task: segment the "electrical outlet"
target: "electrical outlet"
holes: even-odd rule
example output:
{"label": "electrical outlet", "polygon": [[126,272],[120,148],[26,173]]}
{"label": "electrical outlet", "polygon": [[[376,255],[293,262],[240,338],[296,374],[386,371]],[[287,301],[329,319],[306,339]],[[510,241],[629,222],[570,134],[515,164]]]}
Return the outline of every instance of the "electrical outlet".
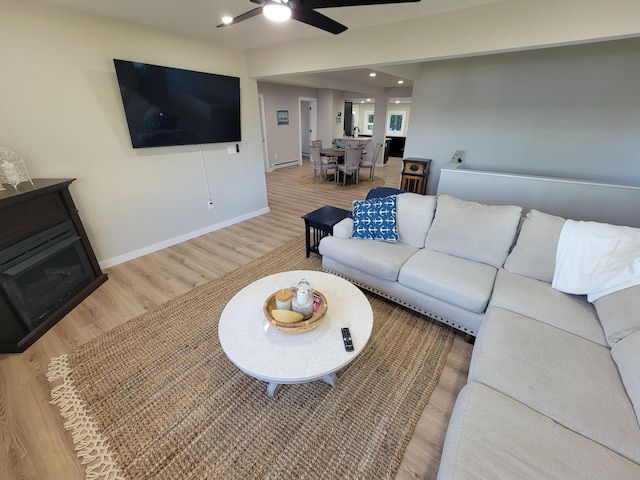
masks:
{"label": "electrical outlet", "polygon": [[209,210],[213,209],[214,205],[212,200],[208,200],[207,205]]}
{"label": "electrical outlet", "polygon": [[236,147],[234,146],[227,146],[227,152],[229,155],[233,155],[237,153]]}
{"label": "electrical outlet", "polygon": [[461,158],[464,152],[462,151],[456,151],[452,158],[451,158],[450,162],[456,164],[462,163],[462,159]]}
{"label": "electrical outlet", "polygon": [[278,159],[278,154],[276,154],[278,153],[274,154],[274,158],[277,159]]}

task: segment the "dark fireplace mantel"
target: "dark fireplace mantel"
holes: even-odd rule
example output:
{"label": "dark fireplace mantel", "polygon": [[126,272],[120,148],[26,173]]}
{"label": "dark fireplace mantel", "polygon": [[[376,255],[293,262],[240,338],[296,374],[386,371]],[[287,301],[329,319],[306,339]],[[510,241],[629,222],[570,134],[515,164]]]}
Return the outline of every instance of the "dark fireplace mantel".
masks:
{"label": "dark fireplace mantel", "polygon": [[106,281],[107,275],[101,271],[69,191],[69,186],[75,179],[33,179],[33,185],[26,183],[20,184],[17,191],[10,186],[0,193],[0,295],[0,353],[22,352],[32,344],[90,294]]}

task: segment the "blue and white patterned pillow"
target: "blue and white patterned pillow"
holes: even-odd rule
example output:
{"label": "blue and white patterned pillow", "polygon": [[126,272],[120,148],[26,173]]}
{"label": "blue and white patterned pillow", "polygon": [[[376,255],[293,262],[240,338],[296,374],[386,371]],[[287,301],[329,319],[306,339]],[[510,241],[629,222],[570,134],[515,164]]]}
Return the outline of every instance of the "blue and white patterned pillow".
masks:
{"label": "blue and white patterned pillow", "polygon": [[380,240],[390,242],[398,242],[398,236],[396,222],[396,195],[353,202],[353,218],[354,222],[352,238],[356,238],[374,240]]}

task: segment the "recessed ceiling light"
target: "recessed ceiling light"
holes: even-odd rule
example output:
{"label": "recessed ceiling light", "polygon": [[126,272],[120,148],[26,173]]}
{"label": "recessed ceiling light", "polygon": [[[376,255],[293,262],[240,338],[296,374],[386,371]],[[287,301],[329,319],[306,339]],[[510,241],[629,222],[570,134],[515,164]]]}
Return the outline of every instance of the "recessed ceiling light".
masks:
{"label": "recessed ceiling light", "polygon": [[221,18],[223,24],[228,25],[232,23],[233,19],[231,16],[223,16],[222,19]]}
{"label": "recessed ceiling light", "polygon": [[403,84],[404,82],[404,80],[398,80],[397,84],[398,83],[399,84]]}
{"label": "recessed ceiling light", "polygon": [[370,72],[369,75],[371,77],[375,77],[377,74],[374,72]]}

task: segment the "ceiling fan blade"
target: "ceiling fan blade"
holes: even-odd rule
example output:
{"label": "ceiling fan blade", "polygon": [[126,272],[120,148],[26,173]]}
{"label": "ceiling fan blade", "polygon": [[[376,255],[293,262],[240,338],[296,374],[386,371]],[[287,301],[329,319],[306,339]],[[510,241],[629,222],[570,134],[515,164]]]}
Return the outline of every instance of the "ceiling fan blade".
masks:
{"label": "ceiling fan blade", "polygon": [[262,13],[262,7],[258,7],[233,18],[231,22],[226,24],[224,23],[217,25],[217,27],[225,27],[233,25],[258,15]]}
{"label": "ceiling fan blade", "polygon": [[[360,6],[417,2],[422,0],[286,0],[290,5],[293,19],[336,35],[346,31],[347,27],[332,19],[322,14],[315,11],[316,8],[328,8],[350,6]],[[223,27],[233,25],[262,13],[262,7],[267,0],[250,0],[251,3],[262,5],[232,19],[230,23],[222,23],[216,27]]]}
{"label": "ceiling fan blade", "polygon": [[359,6],[390,4],[417,2],[422,0],[343,0],[299,0],[299,3],[303,3],[305,7],[314,9],[319,8],[332,8],[336,7]]}
{"label": "ceiling fan blade", "polygon": [[347,27],[322,14],[315,11],[306,6],[298,5],[292,9],[292,18],[298,21],[323,30],[336,35],[347,30]]}

